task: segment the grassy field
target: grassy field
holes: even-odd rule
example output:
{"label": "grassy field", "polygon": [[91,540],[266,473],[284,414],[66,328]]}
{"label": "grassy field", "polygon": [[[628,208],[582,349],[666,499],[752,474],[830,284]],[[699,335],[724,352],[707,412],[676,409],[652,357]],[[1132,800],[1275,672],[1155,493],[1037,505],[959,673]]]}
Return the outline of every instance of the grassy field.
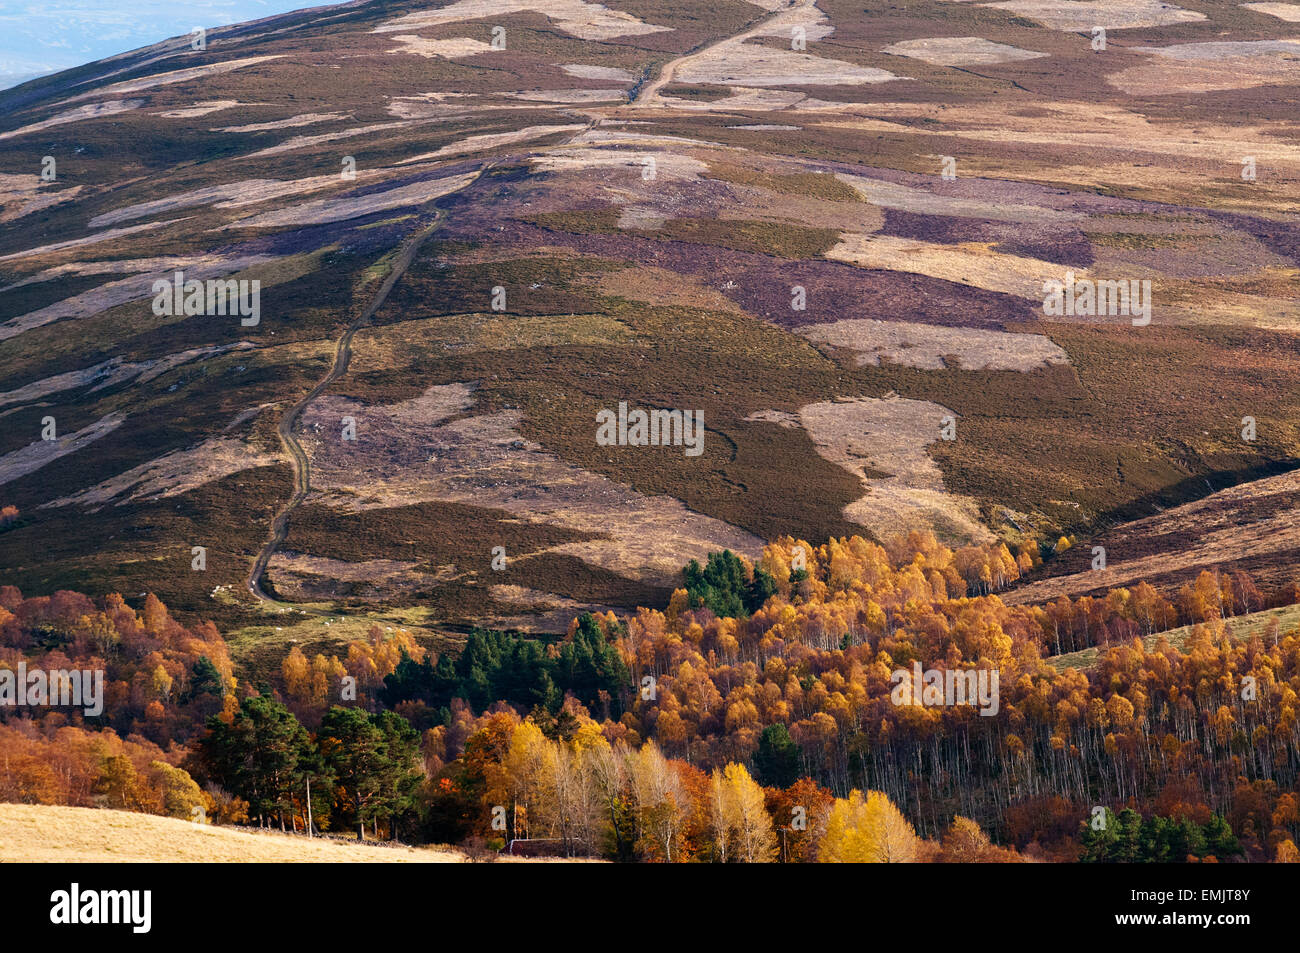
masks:
{"label": "grassy field", "polygon": [[346,656],[347,642],[367,640],[371,628],[377,626],[388,635],[397,627],[408,630],[420,645],[437,653],[459,644],[461,636],[429,624],[426,619],[428,613],[418,608],[392,608],[387,611],[359,610],[338,611],[338,607],[323,603],[304,603],[291,606],[287,604],[260,604],[249,610],[250,616],[257,612],[262,617],[225,634],[232,656],[241,668],[243,677],[255,685],[260,680],[278,678],[281,662],[295,644],[310,658],[316,654]]}
{"label": "grassy field", "polygon": [[[1236,640],[1245,640],[1256,634],[1264,634],[1271,620],[1278,619],[1283,633],[1300,625],[1300,605],[1292,605],[1238,616],[1227,620],[1228,629]],[[1099,649],[1093,648],[1052,657],[1047,660],[1058,669],[1076,668],[1087,669],[1096,664]],[[1163,637],[1176,649],[1183,652],[1186,641],[1192,630],[1193,626],[1183,626],[1146,637],[1143,641],[1149,650]]]}
{"label": "grassy field", "polygon": [[0,862],[180,862],[449,863],[466,862],[467,856],[454,850],[356,844],[345,841],[195,824],[188,821],[129,812],[76,807],[0,804]]}

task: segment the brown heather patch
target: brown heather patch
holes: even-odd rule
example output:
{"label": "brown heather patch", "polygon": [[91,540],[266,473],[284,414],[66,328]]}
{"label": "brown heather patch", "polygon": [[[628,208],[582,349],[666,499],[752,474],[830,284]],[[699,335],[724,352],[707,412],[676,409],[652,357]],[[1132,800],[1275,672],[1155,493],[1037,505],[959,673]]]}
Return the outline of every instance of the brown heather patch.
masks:
{"label": "brown heather patch", "polygon": [[693,276],[651,266],[639,266],[603,273],[594,284],[601,294],[609,297],[622,298],[658,306],[674,306],[719,311],[739,310],[737,304],[720,292],[699,281]]}
{"label": "brown heather patch", "polygon": [[1128,250],[1140,250],[1177,248],[1214,239],[1212,235],[1163,234],[1107,232],[1088,231],[1084,233],[1092,244],[1109,248]]}
{"label": "brown heather patch", "polygon": [[[360,331],[354,341],[354,354],[349,373],[366,373],[404,367],[415,369],[428,362],[442,359],[446,351],[509,350],[577,345],[611,345],[632,343],[632,337],[627,327],[617,319],[604,314],[518,314],[487,312],[408,320]],[[605,287],[603,279],[596,287]]]}
{"label": "brown heather patch", "polygon": [[731,94],[729,87],[713,85],[701,85],[677,83],[670,83],[663,88],[663,96],[695,102],[711,103],[727,99]]}
{"label": "brown heather patch", "polygon": [[[835,247],[839,240],[839,232],[834,229],[802,227],[789,224],[731,219],[723,221],[708,219],[677,218],[667,220],[651,233],[658,239],[705,245],[793,259],[821,257]],[[618,208],[607,208],[584,212],[550,213],[533,217],[527,221],[545,228],[591,234],[618,233]]]}
{"label": "brown heather patch", "polygon": [[861,198],[855,190],[832,175],[814,172],[794,173],[767,172],[732,163],[716,162],[711,164],[707,177],[720,179],[739,184],[754,186],[785,195],[817,198],[831,201],[850,202],[861,202]]}
{"label": "brown heather patch", "polygon": [[998,222],[931,214],[920,214],[887,208],[881,234],[934,243],[957,244],[971,242],[989,242],[994,252],[1038,259],[1078,269],[1088,268],[1093,262],[1093,252],[1089,241],[1078,230],[1052,225],[1036,225],[1012,222]]}
{"label": "brown heather patch", "polygon": [[505,546],[508,554],[517,558],[568,542],[597,538],[601,535],[524,520],[505,510],[454,503],[426,502],[411,505],[347,511],[322,503],[306,503],[292,514],[285,549],[352,562],[387,558],[416,563],[429,572],[452,565],[462,572],[487,573],[493,546]]}
{"label": "brown heather patch", "polygon": [[[211,619],[224,628],[248,622],[247,610],[237,604],[213,600],[210,590],[222,584],[241,594],[253,557],[264,541],[270,519],[291,490],[288,466],[273,466],[244,471],[165,500],[105,507],[91,513],[71,506],[48,510],[23,509],[33,517],[0,535],[0,564],[4,581],[30,593],[47,593],[62,589],[99,593],[120,592],[136,605],[138,593],[154,592],[181,618],[188,622]],[[191,571],[191,546],[207,546],[207,572]]]}
{"label": "brown heather patch", "polygon": [[[935,384],[953,372],[935,372],[899,393],[929,397],[963,414],[958,441],[933,447],[949,489],[1022,510],[1038,508],[1061,519],[1066,526],[1080,526],[1101,515],[1117,518],[1146,514],[1154,501],[1168,507],[1209,490],[1202,478],[1220,472],[1239,472],[1298,455],[1300,433],[1293,422],[1300,399],[1286,384],[1297,346],[1293,337],[1265,332],[1219,328],[1178,329],[1154,326],[1131,329],[1052,324],[1045,330],[1070,356],[1073,367],[1023,374],[1017,387],[1019,399],[1000,399],[968,390],[963,397]],[[1258,418],[1260,438],[1253,445],[1240,441],[1241,417],[1248,414]],[[1223,394],[1234,394],[1233,407],[1224,407]],[[1054,504],[1052,500],[1066,500],[1079,508]]]}
{"label": "brown heather patch", "polygon": [[434,257],[420,258],[396,286],[372,323],[380,326],[412,316],[423,317],[433,314],[465,315],[490,311],[493,287],[506,287],[508,312],[515,315],[588,314],[598,310],[595,300],[580,280],[616,267],[611,263],[592,256],[564,255],[474,261],[449,265]]}

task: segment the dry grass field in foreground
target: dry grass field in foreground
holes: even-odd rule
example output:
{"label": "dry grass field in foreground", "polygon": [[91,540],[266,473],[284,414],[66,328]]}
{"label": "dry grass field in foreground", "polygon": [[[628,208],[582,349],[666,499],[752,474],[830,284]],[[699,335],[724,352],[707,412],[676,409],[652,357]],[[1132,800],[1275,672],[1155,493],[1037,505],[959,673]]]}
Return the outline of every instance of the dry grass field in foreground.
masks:
{"label": "dry grass field in foreground", "polygon": [[200,862],[457,863],[468,859],[458,851],[356,844],[324,839],[195,824],[188,821],[122,811],[74,807],[12,804],[0,804],[0,862]]}

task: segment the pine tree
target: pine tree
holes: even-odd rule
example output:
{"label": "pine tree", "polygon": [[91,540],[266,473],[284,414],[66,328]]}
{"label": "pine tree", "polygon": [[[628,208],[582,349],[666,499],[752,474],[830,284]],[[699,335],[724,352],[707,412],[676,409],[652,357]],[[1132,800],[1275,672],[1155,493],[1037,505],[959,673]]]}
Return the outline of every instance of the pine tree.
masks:
{"label": "pine tree", "polygon": [[800,775],[801,750],[798,744],[792,740],[785,724],[780,722],[764,727],[754,759],[755,773],[760,783],[766,786],[785,788],[794,783]]}

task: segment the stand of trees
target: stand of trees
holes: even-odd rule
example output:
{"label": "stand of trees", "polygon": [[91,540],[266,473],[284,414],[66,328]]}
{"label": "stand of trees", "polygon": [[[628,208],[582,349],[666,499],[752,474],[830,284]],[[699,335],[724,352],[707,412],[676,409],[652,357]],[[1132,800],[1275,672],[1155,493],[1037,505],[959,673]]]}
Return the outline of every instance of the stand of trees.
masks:
{"label": "stand of trees", "polygon": [[[999,594],[1040,561],[1037,551],[1012,552],[1004,544],[949,549],[924,532],[878,544],[851,536],[818,547],[788,536],[768,546],[757,563],[728,552],[688,566],[668,606],[625,616],[583,613],[557,643],[477,629],[459,654],[426,652],[407,632],[372,630],[337,656],[289,651],[275,684],[253,688],[237,680],[221,635],[211,626],[182,627],[152,595],[138,612],[113,595],[97,603],[75,592],[26,599],[12,587],[0,587],[0,667],[99,668],[106,672],[105,712],[95,720],[71,709],[0,710],[0,798],[48,803],[96,804],[228,822],[367,832],[374,836],[501,845],[514,838],[552,841],[563,852],[626,860],[711,861],[1295,860],[1300,832],[1300,631],[1271,624],[1245,640],[1231,637],[1231,616],[1297,600],[1296,584],[1264,594],[1241,572],[1203,572],[1175,592],[1142,584],[1040,605],[1007,605]],[[915,666],[937,672],[998,674],[997,712],[986,716],[970,705],[895,704],[894,673]],[[1090,667],[1049,657],[1087,648],[1097,649]],[[1177,647],[1158,632],[1189,624]]]}
{"label": "stand of trees", "polygon": [[[283,704],[265,695],[245,698],[229,721],[214,716],[187,765],[194,777],[214,783],[247,803],[249,816],[262,825],[277,822],[283,831],[288,817],[295,829],[307,829],[309,815],[314,828],[323,829],[352,826],[362,838],[367,824],[377,830],[381,820],[388,832],[396,836],[396,820],[414,804],[415,792],[424,775],[418,759],[418,735],[408,722],[391,712],[371,714],[355,708],[331,707],[314,734],[308,732]],[[310,784],[311,802],[306,801]]]}
{"label": "stand of trees", "polygon": [[420,720],[429,721],[428,711],[438,712],[438,721],[445,723],[449,718],[449,707],[453,698],[463,699],[480,712],[499,700],[528,711],[538,705],[556,712],[567,694],[594,708],[599,702],[608,714],[620,715],[631,677],[620,653],[590,614],[580,616],[570,639],[550,652],[537,640],[490,630],[473,629],[463,650],[453,661],[446,653],[434,661],[427,657],[419,660],[406,653],[394,671],[386,677],[377,698],[384,706],[395,709],[407,703]]}

